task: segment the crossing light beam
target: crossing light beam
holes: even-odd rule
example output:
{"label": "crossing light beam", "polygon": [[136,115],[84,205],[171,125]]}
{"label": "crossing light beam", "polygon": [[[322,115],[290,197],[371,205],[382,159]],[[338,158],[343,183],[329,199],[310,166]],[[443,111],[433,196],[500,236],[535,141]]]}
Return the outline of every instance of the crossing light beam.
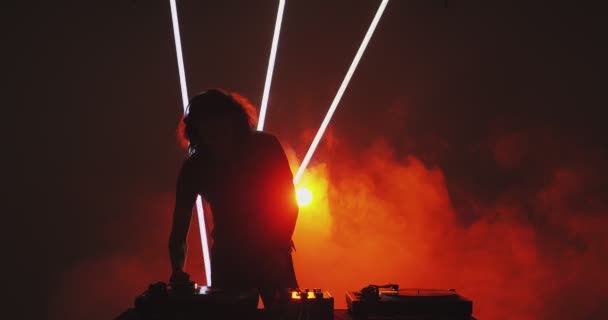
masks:
{"label": "crossing light beam", "polygon": [[357,52],[339,89],[330,106],[328,111],[303,160],[294,178],[294,184],[297,184],[306,169],[329,123],[346,89],[371,38],[382,15],[388,3],[388,0],[382,0],[380,5],[364,38]]}
{"label": "crossing light beam", "polygon": [[282,22],[284,9],[285,5],[285,0],[280,0],[275,25],[269,61],[266,76],[261,106],[260,107],[260,113],[258,121],[257,130],[262,131],[264,126],[267,107],[272,80],[275,63],[278,44]]}
{"label": "crossing light beam", "polygon": [[[189,100],[187,90],[181,40],[179,28],[179,23],[176,2],[176,0],[170,0],[173,31],[174,36],[179,76],[181,93],[184,112],[185,114]],[[196,210],[198,218],[202,249],[205,269],[206,281],[207,286],[211,286],[211,272],[209,248],[208,243],[205,220],[201,196],[199,195],[196,200]]]}

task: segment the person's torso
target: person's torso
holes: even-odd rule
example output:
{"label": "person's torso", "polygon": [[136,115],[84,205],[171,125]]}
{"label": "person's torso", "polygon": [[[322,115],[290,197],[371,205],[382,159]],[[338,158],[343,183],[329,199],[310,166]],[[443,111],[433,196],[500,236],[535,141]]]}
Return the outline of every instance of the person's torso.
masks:
{"label": "person's torso", "polygon": [[268,232],[265,220],[269,218],[265,215],[269,200],[269,194],[272,194],[272,184],[267,180],[268,172],[274,165],[268,155],[267,148],[263,136],[255,135],[233,158],[220,160],[209,157],[201,160],[200,192],[211,207],[213,219],[213,232],[214,246],[238,246],[242,245],[255,246],[261,239],[258,235]]}

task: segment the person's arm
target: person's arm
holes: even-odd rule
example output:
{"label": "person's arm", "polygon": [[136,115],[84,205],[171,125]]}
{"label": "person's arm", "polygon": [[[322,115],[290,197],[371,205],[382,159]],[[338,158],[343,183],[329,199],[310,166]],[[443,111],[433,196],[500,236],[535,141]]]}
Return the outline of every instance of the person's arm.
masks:
{"label": "person's arm", "polygon": [[171,232],[169,240],[169,249],[172,271],[172,278],[184,273],[183,271],[187,250],[187,236],[191,220],[192,212],[192,208],[195,202],[197,194],[197,189],[195,184],[196,178],[195,171],[193,167],[193,159],[191,158],[184,162],[178,176],[176,188],[175,206],[173,214],[173,219]]}

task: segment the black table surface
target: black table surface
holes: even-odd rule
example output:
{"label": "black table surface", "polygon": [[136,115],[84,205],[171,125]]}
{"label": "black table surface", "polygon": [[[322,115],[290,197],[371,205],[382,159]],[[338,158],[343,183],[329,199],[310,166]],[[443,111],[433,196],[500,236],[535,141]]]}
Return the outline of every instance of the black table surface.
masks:
{"label": "black table surface", "polygon": [[[132,308],[127,310],[117,317],[116,320],[142,320],[142,318],[138,316],[138,315],[134,308]],[[334,311],[334,320],[352,320],[346,309],[337,309],[335,310]]]}
{"label": "black table surface", "polygon": [[[116,320],[143,320],[141,317],[140,318],[134,308],[126,310],[126,311],[116,318]],[[352,318],[346,309],[334,309],[334,320],[352,320]],[[475,320],[477,319],[473,317],[471,317],[466,319]],[[416,319],[420,320],[420,318],[413,317],[412,320],[416,320]],[[259,319],[263,319],[262,318],[260,309],[260,315]],[[424,318],[427,319],[429,318]],[[315,319],[310,319],[313,320]]]}

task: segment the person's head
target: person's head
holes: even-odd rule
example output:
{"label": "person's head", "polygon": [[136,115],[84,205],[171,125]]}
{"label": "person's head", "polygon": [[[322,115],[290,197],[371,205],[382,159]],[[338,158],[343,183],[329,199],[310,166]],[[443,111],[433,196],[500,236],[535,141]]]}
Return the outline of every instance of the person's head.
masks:
{"label": "person's head", "polygon": [[235,93],[229,93],[219,89],[209,89],[195,96],[191,99],[179,128],[181,137],[186,140],[191,151],[195,151],[199,149],[204,148],[212,152],[221,152],[226,150],[248,138],[251,133],[256,122],[255,109],[245,98]]}

